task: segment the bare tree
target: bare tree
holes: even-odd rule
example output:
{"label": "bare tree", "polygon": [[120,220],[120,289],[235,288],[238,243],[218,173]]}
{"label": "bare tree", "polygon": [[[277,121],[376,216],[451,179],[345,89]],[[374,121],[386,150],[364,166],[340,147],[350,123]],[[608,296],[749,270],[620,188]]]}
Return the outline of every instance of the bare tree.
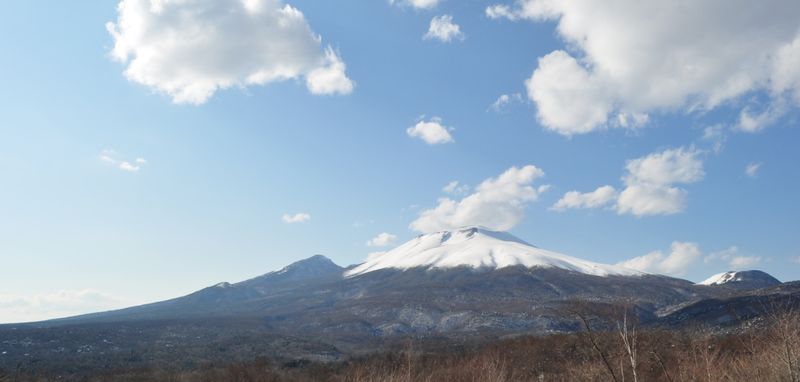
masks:
{"label": "bare tree", "polygon": [[783,313],[778,313],[773,316],[773,329],[776,342],[779,346],[775,349],[775,353],[780,361],[786,367],[790,382],[798,382],[798,361],[797,357],[798,347],[800,340],[800,319],[793,309]]}
{"label": "bare tree", "polygon": [[[634,382],[638,382],[637,369],[637,332],[635,326],[629,327],[628,322],[627,308],[624,313],[622,323],[618,323],[618,333],[622,342],[623,349],[630,363],[633,378]],[[624,377],[624,370],[623,373],[623,379]]]}
{"label": "bare tree", "polygon": [[578,317],[582,323],[586,331],[589,340],[593,348],[597,353],[601,359],[606,369],[610,375],[613,381],[620,382],[605,352],[601,348],[598,343],[597,338],[588,321],[586,317],[580,309],[575,309],[575,313]]}
{"label": "bare tree", "polygon": [[662,358],[658,352],[654,350],[653,349],[652,353],[658,362],[663,374],[668,382],[672,382],[673,380],[671,376],[667,370],[666,366]]}

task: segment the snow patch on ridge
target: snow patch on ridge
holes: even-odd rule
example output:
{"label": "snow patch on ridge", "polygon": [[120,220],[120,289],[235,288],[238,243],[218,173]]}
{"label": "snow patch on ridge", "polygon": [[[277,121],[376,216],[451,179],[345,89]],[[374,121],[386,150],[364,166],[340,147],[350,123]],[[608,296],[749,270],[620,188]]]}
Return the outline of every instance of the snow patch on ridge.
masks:
{"label": "snow patch on ridge", "polygon": [[482,227],[466,227],[452,231],[443,231],[419,236],[385,253],[370,257],[363,263],[345,273],[345,277],[351,277],[382,269],[441,268],[451,268],[465,266],[478,269],[482,268],[497,269],[514,266],[523,266],[527,268],[558,268],[596,276],[620,275],[625,276],[639,276],[645,273],[623,267],[596,263],[538,248],[508,233],[492,231]]}
{"label": "snow patch on ridge", "polygon": [[720,285],[725,284],[731,282],[743,281],[743,278],[739,274],[739,272],[733,271],[730,271],[716,274],[701,282],[696,285]]}

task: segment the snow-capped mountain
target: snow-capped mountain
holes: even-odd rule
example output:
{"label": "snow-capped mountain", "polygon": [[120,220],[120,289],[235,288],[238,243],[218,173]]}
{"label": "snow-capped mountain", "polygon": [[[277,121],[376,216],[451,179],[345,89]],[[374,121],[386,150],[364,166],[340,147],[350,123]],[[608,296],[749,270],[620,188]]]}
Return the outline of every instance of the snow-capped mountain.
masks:
{"label": "snow-capped mountain", "polygon": [[[632,309],[642,326],[665,327],[728,323],[726,316],[748,319],[758,316],[765,301],[800,301],[800,283],[782,284],[770,276],[758,271],[737,272],[728,276],[720,275],[706,282],[714,286],[696,285],[690,281],[592,262],[538,248],[509,234],[478,227],[468,227],[457,230],[421,235],[386,253],[372,257],[362,264],[344,269],[320,254],[279,269],[238,283],[220,283],[174,299],[117,310],[30,324],[30,328],[44,328],[49,339],[56,333],[62,341],[86,344],[85,331],[75,331],[70,328],[113,328],[114,342],[139,343],[141,330],[156,328],[155,337],[182,338],[182,346],[194,346],[191,340],[217,344],[222,347],[245,342],[254,348],[273,343],[284,348],[298,346],[328,357],[331,349],[359,349],[376,342],[374,337],[443,336],[473,338],[529,333],[542,334],[580,330],[581,326],[575,317],[575,309],[585,310],[612,329],[618,313]],[[25,339],[28,334],[0,326],[0,337]],[[96,336],[91,345],[99,349],[107,345],[103,336]],[[288,342],[263,339],[287,335]],[[56,353],[48,352],[35,354],[41,358]]]}
{"label": "snow-capped mountain", "polygon": [[597,263],[538,248],[506,232],[499,232],[476,226],[421,235],[385,253],[370,256],[364,263],[344,273],[348,278],[383,269],[410,269],[414,268],[437,269],[464,267],[479,269],[498,269],[515,266],[522,266],[526,268],[557,268],[597,276],[617,275],[622,276],[640,276],[642,272],[622,267]]}
{"label": "snow-capped mountain", "polygon": [[740,288],[760,288],[772,286],[782,283],[770,275],[764,272],[756,270],[750,270],[748,271],[730,271],[716,274],[701,282],[697,285],[716,286],[730,286]]}
{"label": "snow-capped mountain", "polygon": [[737,277],[738,272],[732,271],[727,271],[729,272],[724,272],[713,275],[707,279],[697,284],[701,285],[719,285],[735,281],[741,281],[741,276]]}
{"label": "snow-capped mountain", "polygon": [[[156,353],[169,344],[168,353],[181,354],[181,362],[200,347],[227,350],[208,353],[221,357],[253,351],[263,354],[292,352],[297,358],[330,360],[380,349],[405,338],[454,339],[460,343],[510,335],[559,333],[583,330],[575,315],[577,308],[590,316],[595,327],[614,330],[623,311],[635,314],[639,326],[651,328],[693,328],[710,325],[717,327],[737,325],[760,316],[766,303],[789,307],[800,301],[800,282],[759,289],[744,281],[730,281],[721,285],[707,286],[665,276],[640,273],[623,268],[594,263],[537,248],[513,236],[476,227],[420,236],[384,255],[372,258],[349,271],[323,256],[315,256],[239,283],[220,283],[174,299],[117,310],[23,325],[0,325],[0,337],[8,343],[24,344],[34,339],[43,346],[24,348],[16,358],[0,357],[0,368],[16,366],[31,359],[61,361],[64,353],[53,351],[53,346],[82,346],[113,357],[134,358],[115,349],[140,349],[143,355]],[[751,275],[736,275],[720,279],[757,279]],[[209,356],[203,353],[197,362],[207,362]]]}

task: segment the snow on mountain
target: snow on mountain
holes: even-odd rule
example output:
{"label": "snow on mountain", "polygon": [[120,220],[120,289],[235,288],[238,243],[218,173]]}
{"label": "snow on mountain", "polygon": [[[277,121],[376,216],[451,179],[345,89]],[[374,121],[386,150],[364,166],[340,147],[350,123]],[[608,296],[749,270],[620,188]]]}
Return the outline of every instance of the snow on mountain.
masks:
{"label": "snow on mountain", "polygon": [[493,231],[480,227],[466,227],[452,231],[443,231],[419,236],[388,252],[370,256],[364,263],[346,272],[344,276],[351,277],[382,269],[407,269],[421,267],[430,269],[437,268],[451,268],[463,266],[478,268],[496,269],[520,265],[529,268],[558,268],[598,276],[618,275],[629,276],[643,275],[645,273],[622,267],[596,263],[580,259],[538,248],[508,233]]}
{"label": "snow on mountain", "polygon": [[733,281],[737,281],[737,272],[733,271],[724,272],[713,275],[707,279],[697,284],[699,285],[721,285]]}
{"label": "snow on mountain", "polygon": [[749,271],[730,271],[716,274],[701,282],[697,285],[704,285],[708,286],[747,283],[759,287],[778,285],[781,282],[765,272],[754,270]]}

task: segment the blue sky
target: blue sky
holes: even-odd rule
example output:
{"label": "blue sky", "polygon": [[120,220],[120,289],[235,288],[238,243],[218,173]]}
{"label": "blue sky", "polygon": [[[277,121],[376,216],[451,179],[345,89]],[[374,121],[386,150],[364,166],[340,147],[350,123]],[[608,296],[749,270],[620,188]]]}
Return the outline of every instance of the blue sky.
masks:
{"label": "blue sky", "polygon": [[[160,14],[146,0],[128,0],[128,11],[113,1],[67,3],[34,1],[8,3],[0,18],[3,84],[0,88],[0,257],[0,322],[39,319],[171,298],[222,281],[242,281],[320,252],[345,266],[419,234],[415,229],[480,224],[503,228],[540,247],[600,262],[617,263],[637,258],[637,267],[699,281],[714,273],[736,268],[760,268],[783,280],[800,279],[798,112],[800,81],[800,20],[796,3],[776,0],[772,11],[751,12],[747,1],[735,4],[718,22],[686,24],[672,41],[657,25],[674,25],[676,13],[662,9],[652,23],[637,23],[651,10],[644,6],[598,12],[582,2],[560,8],[545,1],[292,1],[291,30],[271,30],[284,2],[227,0],[217,3],[251,16],[244,3],[262,7],[252,29],[194,12],[182,25],[166,15],[172,10],[190,11],[208,1],[166,2]],[[220,36],[182,51],[191,26],[220,28]],[[220,79],[234,81],[229,88],[200,92],[188,86]],[[281,79],[257,80],[245,66],[283,71]],[[150,24],[122,27],[123,12],[138,12]],[[535,165],[535,174],[502,177],[509,169]],[[711,2],[697,6],[696,14],[707,15],[726,6]],[[552,208],[569,190],[578,192],[561,210]],[[448,195],[443,188],[453,180],[469,187]],[[447,25],[428,34],[432,19],[443,16]],[[309,219],[287,224],[283,216],[307,213]],[[134,63],[146,52],[155,51],[161,59]],[[383,232],[383,245],[370,247],[365,244]],[[173,30],[174,45],[163,44],[165,30]],[[498,108],[491,107],[505,93],[510,101]],[[607,185],[605,196],[585,194]],[[416,125],[429,139],[408,133]],[[413,226],[426,210],[431,219]],[[128,57],[114,57],[124,43]],[[137,39],[135,34],[144,30],[153,36]],[[726,33],[735,24],[741,34]]]}

